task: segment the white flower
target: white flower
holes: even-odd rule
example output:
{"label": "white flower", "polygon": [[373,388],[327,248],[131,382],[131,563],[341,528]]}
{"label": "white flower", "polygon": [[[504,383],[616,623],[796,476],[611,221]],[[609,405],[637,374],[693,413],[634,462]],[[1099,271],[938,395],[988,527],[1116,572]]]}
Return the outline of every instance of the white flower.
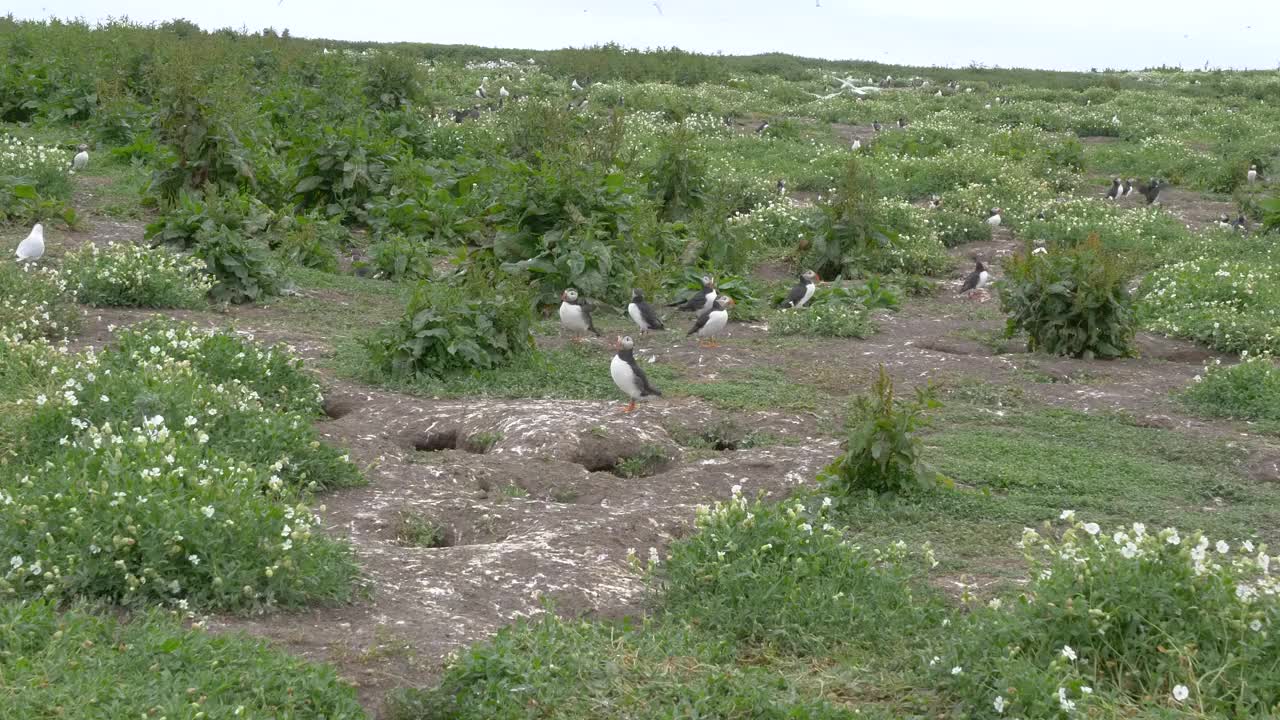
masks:
{"label": "white flower", "polygon": [[1260,632],[1262,628],[1262,624],[1260,620],[1256,619],[1251,621],[1249,626],[1252,631],[1256,632]]}
{"label": "white flower", "polygon": [[1229,545],[1225,541],[1219,540],[1216,544],[1215,548],[1219,554],[1227,554],[1229,551]]}
{"label": "white flower", "polygon": [[[1059,517],[1060,520],[1069,521],[1074,520],[1075,516],[1075,510],[1063,510]],[[1003,703],[1003,698],[998,698],[1002,707]]]}
{"label": "white flower", "polygon": [[1172,693],[1172,697],[1176,702],[1181,703],[1185,701],[1189,696],[1189,690],[1186,685],[1179,684],[1174,686]]}
{"label": "white flower", "polygon": [[1005,699],[1001,696],[997,696],[993,702],[993,706],[996,712],[1002,714],[1005,706]]}
{"label": "white flower", "polygon": [[740,495],[742,490],[742,486],[740,484],[736,484],[731,487],[731,492],[732,496],[736,497]]}
{"label": "white flower", "polygon": [[1255,549],[1253,544],[1251,541],[1245,540],[1242,545],[1243,550],[1247,553],[1252,553]]}
{"label": "white flower", "polygon": [[43,394],[39,394],[35,400],[37,406],[44,406],[47,402],[47,397]]}
{"label": "white flower", "polygon": [[1073,662],[1078,659],[1077,653],[1068,645],[1064,645],[1061,651],[1062,656]]}
{"label": "white flower", "polygon": [[1181,544],[1181,538],[1176,530],[1171,530],[1166,538],[1166,542],[1171,545],[1176,546]]}
{"label": "white flower", "polygon": [[24,562],[22,556],[15,555],[10,558],[10,564],[12,568],[16,570],[22,566]]}
{"label": "white flower", "polygon": [[951,675],[956,676],[962,674],[963,670],[961,666],[956,666],[951,669]]}
{"label": "white flower", "polygon": [[202,512],[206,518],[212,518],[215,513],[215,508],[210,505],[202,508]]}
{"label": "white flower", "polygon": [[1097,523],[1089,522],[1083,526],[1084,530],[1090,535],[1097,535],[1100,531],[1100,527]]}
{"label": "white flower", "polygon": [[1120,550],[1121,555],[1127,559],[1131,559],[1137,555],[1137,546],[1132,542],[1127,542]]}
{"label": "white flower", "polygon": [[1087,695],[1093,693],[1092,687],[1088,686],[1082,686],[1080,689],[1082,693]]}
{"label": "white flower", "polygon": [[1070,712],[1074,710],[1076,706],[1075,702],[1067,698],[1067,692],[1065,688],[1060,687],[1058,691],[1058,695],[1060,706],[1064,712]]}
{"label": "white flower", "polygon": [[187,557],[187,560],[194,566],[198,566],[200,563],[200,559],[196,554],[192,554]]}

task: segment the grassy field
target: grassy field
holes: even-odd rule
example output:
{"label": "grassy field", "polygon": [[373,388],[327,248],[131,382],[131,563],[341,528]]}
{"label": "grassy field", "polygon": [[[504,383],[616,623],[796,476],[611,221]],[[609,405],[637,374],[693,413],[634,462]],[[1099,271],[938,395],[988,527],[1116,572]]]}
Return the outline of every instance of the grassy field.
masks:
{"label": "grassy field", "polygon": [[[1280,79],[1274,72],[1063,72],[897,67],[781,56],[717,57],[605,47],[547,52],[456,46],[335,43],[164,26],[43,24],[0,18],[0,237],[7,253],[40,221],[48,250],[37,264],[0,263],[0,717],[574,718],[1267,717],[1280,713],[1280,605],[1268,548],[1280,527],[1280,325],[1275,232],[1280,225]],[[729,332],[709,348],[688,335],[695,316],[671,308],[706,275],[731,299]],[[660,397],[627,414],[609,370],[615,339],[628,334]],[[561,291],[573,287],[590,301],[597,334],[577,339],[558,322]],[[663,315],[667,329],[641,333],[624,312],[638,288]],[[809,308],[779,310],[778,303],[806,268],[822,276]],[[1112,178],[1133,179],[1157,198],[1103,199]],[[993,285],[959,293],[976,259],[990,268]],[[846,76],[872,88],[865,97],[834,93]],[[83,142],[91,161],[73,173],[72,157]]]}

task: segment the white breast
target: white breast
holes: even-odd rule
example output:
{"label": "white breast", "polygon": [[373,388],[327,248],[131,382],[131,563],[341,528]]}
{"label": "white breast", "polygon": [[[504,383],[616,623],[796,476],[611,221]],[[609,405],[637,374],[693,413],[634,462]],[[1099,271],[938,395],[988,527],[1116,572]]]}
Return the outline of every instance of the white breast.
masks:
{"label": "white breast", "polygon": [[992,226],[997,226],[1001,225],[1002,220],[1001,215],[997,214],[990,217],[987,221],[987,223]]}
{"label": "white breast", "polygon": [[725,310],[715,310],[710,313],[710,316],[705,324],[697,333],[701,337],[710,337],[719,334],[727,326],[728,320],[728,312]]}
{"label": "white breast", "polygon": [[698,310],[699,313],[708,311],[713,305],[718,293],[713,289],[707,293],[703,307]]}
{"label": "white breast", "polygon": [[637,304],[633,302],[628,304],[627,311],[628,314],[635,324],[642,329],[650,329],[644,319]]}
{"label": "white breast", "polygon": [[976,286],[976,288],[982,288],[988,284],[990,280],[990,274],[985,270],[980,272]]}
{"label": "white breast", "polygon": [[1255,181],[1257,176],[1257,171],[1252,169],[1248,171],[1247,177],[1250,182]]}
{"label": "white breast", "polygon": [[83,169],[87,164],[89,157],[87,151],[81,151],[73,158],[73,165],[74,169],[79,170]]}
{"label": "white breast", "polygon": [[797,306],[801,307],[805,306],[815,293],[816,288],[816,284],[812,283],[807,283],[804,296],[798,301]]}
{"label": "white breast", "polygon": [[581,332],[584,332],[588,330],[587,322],[580,306],[566,302],[562,302],[559,311],[560,319],[563,326],[568,329]]}
{"label": "white breast", "polygon": [[630,365],[620,357],[615,355],[612,360],[610,368],[612,378],[618,388],[629,397],[637,400],[641,398],[642,392],[636,375]]}

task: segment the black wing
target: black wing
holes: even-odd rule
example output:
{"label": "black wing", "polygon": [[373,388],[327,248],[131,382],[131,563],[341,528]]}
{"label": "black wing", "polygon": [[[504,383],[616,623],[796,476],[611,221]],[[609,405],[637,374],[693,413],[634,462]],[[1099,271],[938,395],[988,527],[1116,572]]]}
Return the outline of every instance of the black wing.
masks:
{"label": "black wing", "polygon": [[700,314],[692,328],[688,331],[687,335],[693,335],[704,327],[708,321],[714,308]]}
{"label": "black wing", "polygon": [[974,270],[966,279],[961,288],[960,292],[966,292],[975,288],[980,278],[980,271]]}
{"label": "black wing", "polygon": [[665,329],[664,325],[657,315],[653,307],[646,302],[641,301],[636,303],[642,319],[650,329],[661,330]]}
{"label": "black wing", "polygon": [[582,313],[587,325],[588,330],[597,336],[602,335],[594,326],[590,313],[590,306],[585,299],[579,303]]}
{"label": "black wing", "polygon": [[632,368],[635,374],[640,387],[642,396],[650,395],[661,396],[661,392],[652,385],[644,371],[640,367],[638,361],[633,359]]}
{"label": "black wing", "polygon": [[707,291],[704,289],[699,291],[694,295],[682,302],[671,303],[670,307],[676,307],[680,310],[689,311],[700,310],[706,304]]}
{"label": "black wing", "polygon": [[781,303],[780,307],[787,308],[794,307],[803,299],[807,289],[807,283],[801,282],[792,288],[789,292],[785,300]]}

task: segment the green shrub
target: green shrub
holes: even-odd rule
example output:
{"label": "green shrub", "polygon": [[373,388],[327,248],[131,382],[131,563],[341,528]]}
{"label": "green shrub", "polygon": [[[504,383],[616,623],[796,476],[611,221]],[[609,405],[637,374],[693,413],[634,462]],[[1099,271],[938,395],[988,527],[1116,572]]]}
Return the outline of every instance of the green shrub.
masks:
{"label": "green shrub", "polygon": [[1174,336],[1188,338],[1225,352],[1280,353],[1280,323],[1275,314],[1275,308],[1280,305],[1280,274],[1276,264],[1268,259],[1254,258],[1239,260],[1202,256],[1192,260],[1176,262],[1153,271],[1144,279],[1141,312],[1150,329]]}
{"label": "green shrub", "polygon": [[68,609],[48,601],[20,602],[7,601],[0,605],[0,673],[10,687],[22,689],[6,698],[5,713],[13,718],[35,718],[51,714],[67,718],[191,717],[202,712],[207,717],[287,717],[296,720],[324,720],[365,718],[352,687],[338,678],[332,667],[305,661],[244,635],[216,633],[184,627],[182,622],[157,609],[138,613],[124,620],[77,605]]}
{"label": "green shrub", "polygon": [[410,105],[420,97],[421,91],[417,76],[418,69],[415,58],[395,52],[376,52],[367,63],[364,85],[364,93],[369,102],[378,107],[392,109]]}
{"label": "green shrub", "polygon": [[420,280],[431,279],[433,273],[431,245],[420,239],[413,239],[397,233],[371,247],[372,265],[379,277],[395,280]]}
{"label": "green shrub", "polygon": [[944,246],[950,248],[969,243],[990,241],[992,234],[992,227],[981,218],[962,211],[943,208],[930,211],[928,222],[936,231]]}
{"label": "green shrub", "polygon": [[223,192],[213,186],[203,191],[181,191],[165,209],[161,217],[147,226],[145,236],[154,243],[170,245],[180,250],[189,250],[198,244],[203,236],[224,228],[244,236],[255,237],[263,233],[275,220],[275,214],[258,199],[248,194]]}
{"label": "green shrub", "polygon": [[72,217],[64,203],[71,196],[71,155],[67,151],[37,143],[33,137],[25,141],[13,135],[0,134],[0,222],[11,221],[25,224],[51,217]]}
{"label": "green shrub", "polygon": [[1251,420],[1280,420],[1280,370],[1269,355],[1250,355],[1246,352],[1240,363],[1233,365],[1216,364],[1206,367],[1203,376],[1197,376],[1196,382],[1181,396],[1188,405],[1206,415]]}
{"label": "green shrub", "polygon": [[1022,542],[1031,566],[1025,590],[1013,603],[994,603],[963,618],[958,639],[952,638],[933,663],[939,678],[970,714],[989,715],[994,706],[1008,717],[1056,717],[1131,714],[1160,707],[1207,717],[1262,717],[1272,713],[1280,698],[1280,676],[1273,671],[1280,658],[1280,636],[1273,630],[1280,617],[1279,595],[1265,546],[1211,540],[1198,532],[1184,538],[1172,527],[1150,534],[1139,522],[1107,536],[1097,524],[1076,521],[1057,538],[1026,530]]}
{"label": "green shrub", "polygon": [[253,302],[278,294],[283,285],[278,261],[262,242],[222,226],[210,232],[201,232],[194,252],[197,257],[204,261],[206,271],[215,281],[208,294],[214,300],[234,303]]}
{"label": "green shrub", "polygon": [[0,262],[0,335],[5,335],[17,340],[40,338],[55,340],[65,339],[79,327],[80,319],[65,277],[55,270],[45,267],[18,266],[15,262]]}
{"label": "green shrub", "polygon": [[779,311],[770,321],[770,331],[784,336],[797,335],[816,337],[864,338],[874,334],[876,327],[868,315],[867,308],[859,301],[852,298],[846,301],[826,301],[804,308],[792,309]]}
{"label": "green shrub", "polygon": [[1129,355],[1135,330],[1132,300],[1126,286],[1128,278],[1120,260],[1102,247],[1095,237],[1080,246],[1042,254],[1022,253],[1013,256],[1004,265],[1005,277],[999,286],[1002,309],[1009,315],[1006,333],[1009,337],[1020,331],[1028,333],[1028,350],[1075,357],[1112,359]]}
{"label": "green shrub", "polygon": [[835,194],[819,206],[822,213],[813,246],[807,264],[822,276],[834,278],[844,273],[847,264],[877,248],[890,246],[893,241],[889,229],[881,224],[877,212],[878,193],[874,175],[854,156],[850,156]]}
{"label": "green shrub", "polygon": [[822,471],[819,476],[831,493],[842,498],[855,498],[868,492],[883,495],[902,495],[934,488],[949,481],[924,467],[919,431],[927,425],[926,411],[939,407],[931,387],[917,387],[914,400],[904,401],[895,398],[892,379],[882,365],[869,395],[859,396],[847,421],[850,431],[844,453]]}
{"label": "green shrub", "polygon": [[661,216],[667,220],[684,219],[701,205],[704,191],[705,162],[694,146],[697,136],[690,128],[682,124],[677,126],[661,141],[653,166],[646,171],[650,195],[661,209]]}
{"label": "green shrub", "polygon": [[109,244],[104,250],[90,242],[79,251],[69,254],[65,260],[65,270],[78,302],[99,307],[185,308],[196,309],[204,306],[211,284],[203,272],[205,262],[175,254],[162,247],[150,248],[143,246]]}
{"label": "green shrub", "polygon": [[442,284],[420,283],[410,300],[401,319],[385,327],[363,343],[374,368],[397,378],[420,376],[439,377],[454,370],[489,369],[506,364],[514,357],[533,350],[532,305],[528,297],[508,287],[490,288],[492,294],[473,292],[474,288],[452,287]]}
{"label": "green shrub", "polygon": [[310,268],[326,272],[335,272],[338,268],[338,250],[350,244],[351,236],[348,230],[340,224],[328,220],[314,212],[306,215],[288,216],[281,219],[272,238],[272,248],[283,261],[296,266]]}
{"label": "green shrub", "polygon": [[937,609],[926,597],[915,597],[909,581],[913,573],[899,548],[888,552],[866,551],[849,544],[832,522],[830,501],[767,503],[760,499],[748,501],[735,486],[734,498],[699,511],[696,534],[673,544],[666,559],[657,567],[662,590],[657,602],[662,611],[704,631],[749,646],[768,648],[788,653],[807,654],[846,645],[869,647],[923,624]]}

